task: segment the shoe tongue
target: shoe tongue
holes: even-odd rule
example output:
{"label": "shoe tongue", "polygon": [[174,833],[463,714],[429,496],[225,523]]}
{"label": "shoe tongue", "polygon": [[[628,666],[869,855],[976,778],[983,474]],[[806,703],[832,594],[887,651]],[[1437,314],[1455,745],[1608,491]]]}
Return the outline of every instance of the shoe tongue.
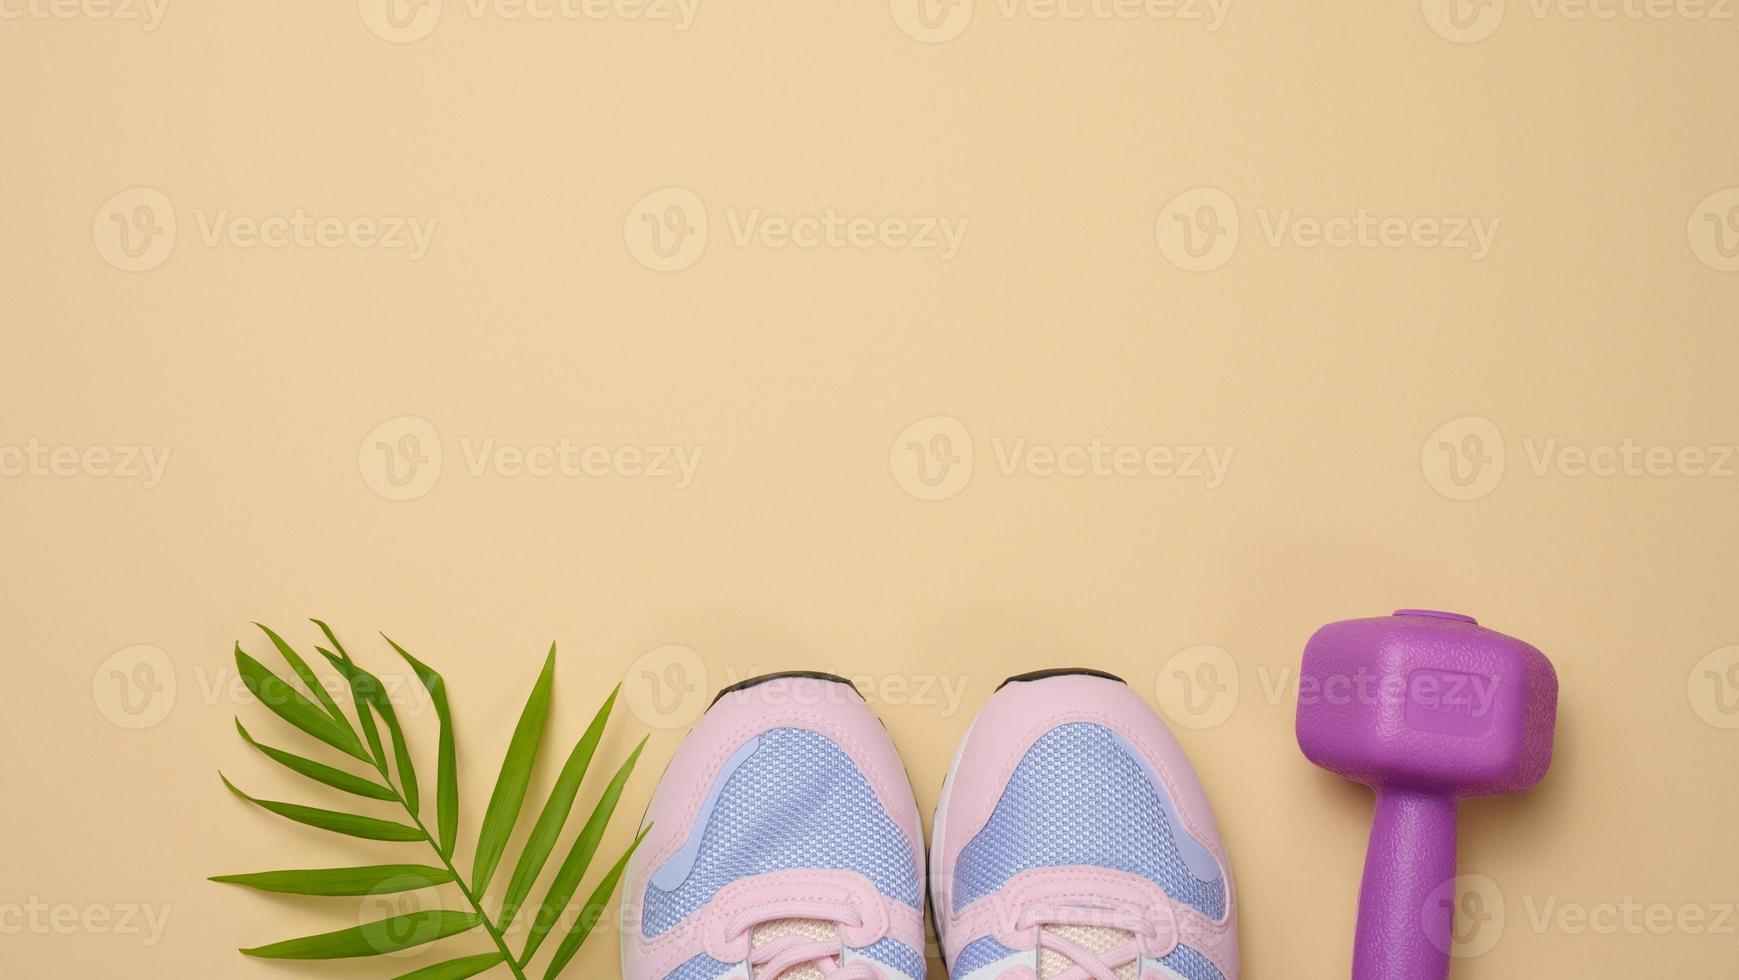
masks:
{"label": "shoe tongue", "polygon": [[[1046,932],[1093,952],[1106,953],[1132,940],[1135,934],[1126,931],[1105,927],[1055,926],[1046,928]],[[1077,965],[1066,956],[1041,947],[1039,952],[1038,977],[1043,980],[1061,975]],[[1138,980],[1139,963],[1132,963],[1119,968],[1115,973],[1123,980]]]}
{"label": "shoe tongue", "polygon": [[[794,936],[813,941],[828,941],[836,939],[840,933],[838,923],[803,919],[785,919],[768,922],[756,928],[750,935],[751,950],[757,950],[771,943]],[[819,967],[808,965],[786,971],[778,980],[823,980],[824,976]],[[758,980],[766,975],[764,969],[758,967],[753,975]]]}

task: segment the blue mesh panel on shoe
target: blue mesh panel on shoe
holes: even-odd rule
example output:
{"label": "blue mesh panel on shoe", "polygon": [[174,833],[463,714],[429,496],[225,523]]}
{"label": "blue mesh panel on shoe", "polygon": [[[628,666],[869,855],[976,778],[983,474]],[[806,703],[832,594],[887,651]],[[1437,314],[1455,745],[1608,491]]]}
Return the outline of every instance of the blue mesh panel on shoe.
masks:
{"label": "blue mesh panel on shoe", "polygon": [[911,843],[889,817],[862,774],[838,746],[817,732],[787,728],[765,732],[755,752],[729,777],[712,812],[701,816],[703,838],[692,868],[680,885],[670,891],[648,884],[641,931],[649,938],[665,933],[710,901],[722,888],[742,878],[793,869],[849,870],[863,874],[887,897],[918,909],[921,881]]}
{"label": "blue mesh panel on shoe", "polygon": [[950,977],[958,979],[964,977],[977,970],[1015,954],[1016,951],[1005,947],[994,939],[986,937],[968,944],[950,966]]}
{"label": "blue mesh panel on shoe", "polygon": [[1223,880],[1199,881],[1183,861],[1163,804],[1141,763],[1129,755],[1118,738],[1099,725],[1077,723],[1060,726],[1040,738],[1018,765],[985,828],[964,847],[957,861],[953,894],[955,911],[1002,887],[1013,876],[1033,869],[1063,866],[1103,867],[1145,877],[1160,886],[1169,896],[1216,920],[1224,914],[1227,893]]}
{"label": "blue mesh panel on shoe", "polygon": [[714,980],[732,970],[732,965],[715,960],[703,954],[684,963],[665,976],[662,980]]}
{"label": "blue mesh panel on shoe", "polygon": [[918,980],[924,980],[926,973],[926,964],[922,954],[893,939],[883,939],[872,945],[856,951],[864,956],[890,967]]}
{"label": "blue mesh panel on shoe", "polygon": [[1186,946],[1178,946],[1172,953],[1163,958],[1159,962],[1187,980],[1224,980],[1222,973],[1210,962],[1198,952]]}

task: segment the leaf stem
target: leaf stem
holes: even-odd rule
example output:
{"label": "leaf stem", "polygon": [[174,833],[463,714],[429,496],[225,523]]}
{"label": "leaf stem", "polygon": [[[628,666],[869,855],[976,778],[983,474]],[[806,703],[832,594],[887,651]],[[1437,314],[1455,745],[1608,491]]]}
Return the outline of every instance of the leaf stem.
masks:
{"label": "leaf stem", "polygon": [[468,884],[419,817],[412,813],[400,790],[388,774],[384,760],[374,760],[377,768],[417,829],[422,834],[442,864],[452,874],[453,882],[481,920],[481,924],[502,956],[503,962],[518,980],[527,980],[522,966],[510,951],[503,934],[483,907],[479,896],[473,894]]}

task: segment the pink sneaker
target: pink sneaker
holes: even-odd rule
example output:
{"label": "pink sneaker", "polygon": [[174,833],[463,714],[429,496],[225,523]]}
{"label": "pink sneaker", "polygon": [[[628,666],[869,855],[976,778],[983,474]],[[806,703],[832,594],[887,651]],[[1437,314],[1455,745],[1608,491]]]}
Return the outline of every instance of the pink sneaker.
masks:
{"label": "pink sneaker", "polygon": [[930,857],[934,913],[951,979],[961,980],[1238,980],[1239,967],[1233,882],[1216,823],[1194,770],[1157,714],[1120,679],[1091,671],[1050,671],[1010,678],[986,704],[959,748],[935,816]]}
{"label": "pink sneaker", "polygon": [[884,727],[849,682],[826,674],[788,674],[756,679],[726,690],[688,736],[661,780],[645,819],[654,825],[625,874],[622,977],[631,980],[922,980],[925,972],[921,825],[907,775]]}

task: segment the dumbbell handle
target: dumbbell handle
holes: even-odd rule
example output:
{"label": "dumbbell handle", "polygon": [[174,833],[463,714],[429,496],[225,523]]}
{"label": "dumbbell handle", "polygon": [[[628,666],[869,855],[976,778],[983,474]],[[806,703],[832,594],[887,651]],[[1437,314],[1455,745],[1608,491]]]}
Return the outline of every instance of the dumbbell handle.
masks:
{"label": "dumbbell handle", "polygon": [[1457,840],[1457,801],[1452,797],[1410,790],[1380,788],[1362,885],[1352,980],[1444,980],[1448,977],[1454,914]]}

